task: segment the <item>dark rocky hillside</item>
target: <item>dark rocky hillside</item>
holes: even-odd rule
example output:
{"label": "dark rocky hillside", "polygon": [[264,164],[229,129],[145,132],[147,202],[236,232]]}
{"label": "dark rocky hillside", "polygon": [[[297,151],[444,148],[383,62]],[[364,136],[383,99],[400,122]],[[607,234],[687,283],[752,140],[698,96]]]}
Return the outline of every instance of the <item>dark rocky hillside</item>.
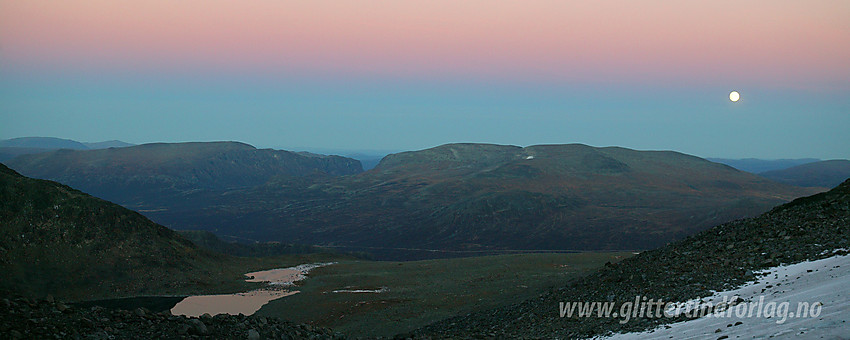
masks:
{"label": "dark rocky hillside", "polygon": [[444,320],[416,332],[417,336],[423,338],[477,338],[484,337],[507,338],[582,338],[605,334],[611,331],[640,331],[662,323],[682,320],[667,318],[638,318],[621,325],[617,318],[559,318],[558,303],[568,301],[614,301],[619,304],[641,296],[668,301],[683,301],[711,295],[711,290],[720,291],[732,288],[754,279],[754,271],[782,264],[789,264],[847,253],[850,246],[850,179],[828,192],[798,199],[777,207],[758,217],[726,223],[661,248],[645,252],[605,268],[591,275],[565,283],[536,298],[518,304]]}
{"label": "dark rocky hillside", "polygon": [[761,213],[776,205],[817,191],[789,186],[699,158],[673,152],[636,151],[622,148],[596,148],[583,145],[546,145],[527,147],[479,144],[451,144],[425,150],[388,155],[376,168],[361,174],[315,181],[283,180],[270,182],[263,186],[211,196],[200,193],[175,202],[167,211],[147,212],[155,220],[178,229],[208,229],[220,234],[259,240],[273,240],[309,244],[382,248],[415,248],[452,250],[519,249],[597,250],[604,249],[650,249],[717,224]]}
{"label": "dark rocky hillside", "polygon": [[218,190],[256,186],[263,184],[275,177],[333,176],[360,173],[362,169],[358,161],[338,156],[308,155],[269,149],[257,149],[247,144],[235,142],[211,142],[207,143],[163,143],[145,144],[131,147],[81,151],[63,150],[31,155],[23,155],[6,162],[8,166],[29,177],[53,180],[134,209],[145,206],[151,209],[163,208],[159,198],[200,190]]}
{"label": "dark rocky hillside", "polygon": [[339,339],[344,337],[325,328],[293,323],[275,318],[236,316],[222,314],[214,316],[206,315],[199,317],[174,316],[167,312],[154,313],[144,308],[139,308],[132,311],[106,309],[102,307],[79,308],[51,298],[41,299],[13,298],[5,297],[0,302],[0,334],[5,339],[179,339],[187,338],[194,339]]}
{"label": "dark rocky hillside", "polygon": [[230,259],[198,248],[172,230],[156,224],[137,213],[54,182],[23,177],[7,167],[0,165],[0,273],[0,292],[10,292],[27,296],[44,296],[48,294],[74,299],[86,299],[138,294],[175,293],[201,289],[222,285],[222,290],[239,280],[240,273],[226,269]]}
{"label": "dark rocky hillside", "polygon": [[803,187],[825,187],[830,188],[837,185],[850,176],[850,160],[829,160],[805,164],[785,169],[765,172],[758,174],[764,177],[780,182]]}

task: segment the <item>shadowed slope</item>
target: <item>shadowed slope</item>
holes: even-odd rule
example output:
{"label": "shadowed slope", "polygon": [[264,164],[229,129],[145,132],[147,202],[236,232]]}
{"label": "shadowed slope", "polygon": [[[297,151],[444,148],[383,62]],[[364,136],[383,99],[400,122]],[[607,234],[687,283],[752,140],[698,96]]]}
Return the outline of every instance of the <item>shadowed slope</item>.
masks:
{"label": "shadowed slope", "polygon": [[75,299],[151,293],[173,293],[199,287],[211,287],[224,279],[236,282],[239,276],[235,273],[226,273],[222,266],[229,258],[199,249],[173,231],[154,223],[137,213],[54,182],[24,177],[0,164],[0,269],[3,273],[0,283],[0,289],[26,295],[41,296],[49,294]]}
{"label": "shadowed slope", "polygon": [[850,242],[850,179],[830,191],[799,199],[777,207],[758,217],[723,224],[664,247],[646,252],[611,265],[589,276],[568,282],[538,297],[518,304],[448,319],[427,327],[417,332],[419,336],[469,338],[485,336],[516,338],[583,338],[606,334],[610,331],[632,331],[643,330],[661,323],[680,321],[684,318],[634,318],[623,325],[618,318],[577,317],[560,319],[558,310],[559,302],[577,302],[614,301],[618,304],[613,310],[619,310],[619,304],[633,300],[637,296],[668,302],[684,301],[711,295],[711,291],[723,291],[755,279],[754,271],[774,266],[824,258],[847,252]]}
{"label": "shadowed slope", "polygon": [[828,160],[801,165],[781,170],[770,171],[761,173],[759,175],[776,181],[793,185],[808,187],[834,187],[850,176],[850,160]]}
{"label": "shadowed slope", "polygon": [[136,208],[150,204],[160,207],[158,197],[198,190],[217,190],[255,186],[260,185],[275,177],[292,177],[355,174],[362,171],[358,161],[337,156],[304,155],[286,151],[266,149],[257,149],[247,144],[235,142],[205,142],[201,143],[154,143],[122,148],[80,151],[62,150],[40,154],[19,156],[5,164],[29,177],[54,180],[126,206]]}
{"label": "shadowed slope", "polygon": [[787,186],[723,165],[675,152],[636,151],[622,148],[597,148],[577,144],[522,147],[484,144],[449,144],[426,150],[388,155],[376,168],[361,174],[315,181],[273,181],[261,187],[234,191],[214,197],[197,194],[199,200],[211,200],[204,208],[188,203],[168,211],[149,213],[153,218],[175,228],[208,228],[218,233],[256,239],[274,239],[300,243],[379,248],[415,248],[465,250],[488,249],[546,249],[607,250],[652,248],[716,224],[760,213],[775,205],[815,191]]}

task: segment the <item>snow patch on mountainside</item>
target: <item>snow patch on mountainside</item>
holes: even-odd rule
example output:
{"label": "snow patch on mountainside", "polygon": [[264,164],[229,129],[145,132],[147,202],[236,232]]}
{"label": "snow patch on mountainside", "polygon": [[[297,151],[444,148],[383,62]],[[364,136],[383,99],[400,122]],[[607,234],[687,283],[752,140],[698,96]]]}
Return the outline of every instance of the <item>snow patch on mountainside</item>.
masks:
{"label": "snow patch on mountainside", "polygon": [[[809,338],[846,338],[850,329],[850,283],[850,255],[841,255],[824,259],[771,268],[760,272],[759,279],[735,290],[717,292],[713,296],[701,299],[703,304],[710,303],[714,306],[730,301],[743,301],[728,305],[726,312],[711,314],[694,320],[666,325],[653,330],[637,333],[617,334],[604,339],[701,339],[778,338],[804,337]],[[806,311],[817,316],[804,315]]]}

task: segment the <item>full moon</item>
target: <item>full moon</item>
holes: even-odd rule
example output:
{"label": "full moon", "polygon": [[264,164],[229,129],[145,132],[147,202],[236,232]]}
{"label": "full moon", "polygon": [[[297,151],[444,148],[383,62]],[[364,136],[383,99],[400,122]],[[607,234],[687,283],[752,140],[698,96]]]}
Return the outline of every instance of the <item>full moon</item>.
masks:
{"label": "full moon", "polygon": [[733,102],[737,102],[740,98],[740,94],[736,91],[732,91],[729,95],[729,99]]}

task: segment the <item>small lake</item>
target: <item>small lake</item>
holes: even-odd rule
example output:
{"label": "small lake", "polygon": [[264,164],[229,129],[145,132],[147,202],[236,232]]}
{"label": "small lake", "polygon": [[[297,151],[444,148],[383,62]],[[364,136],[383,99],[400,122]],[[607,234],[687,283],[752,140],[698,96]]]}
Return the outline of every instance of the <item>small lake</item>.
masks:
{"label": "small lake", "polygon": [[250,315],[254,313],[270,301],[298,293],[299,291],[291,289],[295,282],[305,279],[308,272],[313,269],[335,263],[326,263],[304,264],[298,266],[254,272],[245,274],[248,278],[246,282],[267,282],[266,287],[247,292],[231,294],[207,295],[189,296],[176,304],[170,311],[175,315],[198,316],[207,313],[211,315],[222,314],[238,315],[239,314]]}

